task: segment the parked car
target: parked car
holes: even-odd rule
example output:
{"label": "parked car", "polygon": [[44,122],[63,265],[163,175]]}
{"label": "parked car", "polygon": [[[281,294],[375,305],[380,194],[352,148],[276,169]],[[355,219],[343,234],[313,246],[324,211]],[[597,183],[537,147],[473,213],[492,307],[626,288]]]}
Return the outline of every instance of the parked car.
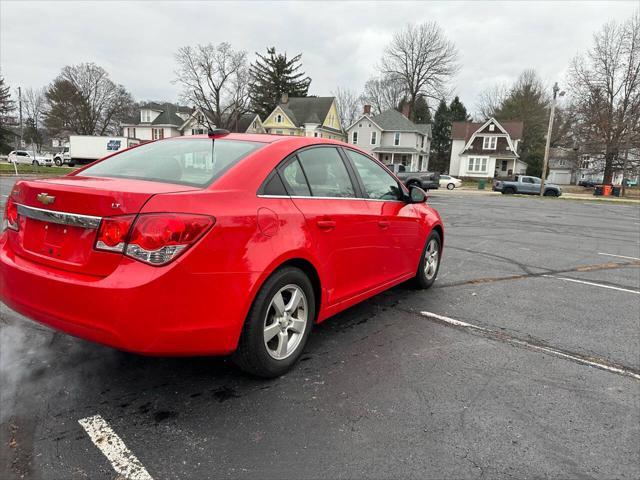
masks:
{"label": "parked car", "polygon": [[299,358],[313,325],[367,298],[411,279],[419,288],[429,288],[437,277],[443,246],[443,225],[439,214],[426,203],[426,194],[418,187],[406,188],[386,167],[353,146],[330,139],[222,133],[171,138],[129,149],[61,177],[16,182],[6,204],[6,227],[0,238],[0,300],[20,313],[69,334],[124,350],[152,355],[196,355],[229,354],[242,369],[267,378],[283,374]]}
{"label": "parked car", "polygon": [[408,171],[404,165],[396,164],[398,165],[391,165],[392,169],[399,179],[408,187],[417,186],[425,190],[436,189],[440,186],[439,180],[440,176],[438,173],[425,171]]}
{"label": "parked car", "polygon": [[[537,177],[518,175],[514,181],[499,180],[494,182],[493,186],[493,190],[502,192],[504,194],[534,194],[539,195],[541,188],[541,179]],[[560,186],[550,183],[545,182],[544,189],[544,196],[559,196],[562,194],[562,190]]]}
{"label": "parked car", "polygon": [[448,190],[452,190],[455,188],[459,188],[462,184],[462,180],[445,174],[441,174],[439,181],[439,186],[447,188]]}
{"label": "parked car", "polygon": [[35,158],[32,153],[28,151],[24,150],[14,150],[9,153],[6,160],[10,163],[23,164],[29,164],[43,166],[52,166],[53,162],[52,158],[43,156],[36,155]]}
{"label": "parked car", "polygon": [[598,182],[594,180],[582,180],[578,182],[578,185],[581,186],[588,188],[593,188],[597,185],[601,184],[603,182]]}

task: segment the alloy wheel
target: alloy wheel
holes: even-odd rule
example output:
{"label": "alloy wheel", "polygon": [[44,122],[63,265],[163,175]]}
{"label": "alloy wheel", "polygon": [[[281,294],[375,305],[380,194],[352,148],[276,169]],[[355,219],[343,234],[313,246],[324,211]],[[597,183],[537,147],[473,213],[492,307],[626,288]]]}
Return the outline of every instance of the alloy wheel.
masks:
{"label": "alloy wheel", "polygon": [[431,280],[435,275],[437,271],[439,259],[439,244],[436,238],[432,238],[427,245],[425,256],[424,268],[425,276],[427,280]]}
{"label": "alloy wheel", "polygon": [[302,288],[293,284],[289,284],[280,289],[273,297],[267,310],[263,328],[264,340],[267,351],[271,357],[277,360],[285,359],[294,353],[302,340],[308,322],[309,314],[307,300]]}

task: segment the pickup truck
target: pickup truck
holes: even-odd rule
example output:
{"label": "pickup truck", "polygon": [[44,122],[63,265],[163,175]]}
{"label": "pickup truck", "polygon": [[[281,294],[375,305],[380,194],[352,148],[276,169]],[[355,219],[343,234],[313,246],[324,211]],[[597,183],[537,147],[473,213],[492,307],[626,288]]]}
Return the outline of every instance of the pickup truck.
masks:
{"label": "pickup truck", "polygon": [[[499,180],[494,182],[493,189],[494,191],[498,191],[504,194],[532,194],[539,195],[541,187],[541,179],[537,177],[520,175],[516,176],[514,181],[508,181]],[[562,190],[560,186],[550,183],[545,182],[544,189],[544,196],[559,196],[562,194]]]}
{"label": "pickup truck", "polygon": [[424,190],[435,189],[439,188],[440,174],[432,172],[424,171],[418,172],[406,171],[404,165],[393,165],[389,167],[396,175],[407,187],[418,186]]}

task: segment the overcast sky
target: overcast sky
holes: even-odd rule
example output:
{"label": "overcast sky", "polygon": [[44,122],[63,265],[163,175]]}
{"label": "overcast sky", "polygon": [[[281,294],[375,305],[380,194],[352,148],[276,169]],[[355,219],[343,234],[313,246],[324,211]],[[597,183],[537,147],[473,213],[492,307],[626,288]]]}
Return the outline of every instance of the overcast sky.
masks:
{"label": "overcast sky", "polygon": [[173,54],[180,46],[228,41],[237,49],[261,52],[271,45],[292,55],[302,51],[304,68],[312,80],[310,94],[327,95],[338,86],[361,90],[365,81],[374,74],[382,51],[394,32],[409,22],[437,21],[447,35],[458,46],[461,71],[450,84],[470,110],[474,111],[479,91],[497,83],[510,83],[525,68],[535,68],[546,82],[562,81],[569,61],[575,54],[588,48],[593,34],[609,19],[624,20],[632,14],[639,2],[417,2],[243,2],[123,2],[109,1],[37,2],[0,0],[0,72],[12,87],[39,87],[49,84],[64,65],[85,62],[96,62],[107,70],[114,81],[122,84],[139,100],[178,100],[179,87],[173,84],[175,65]]}

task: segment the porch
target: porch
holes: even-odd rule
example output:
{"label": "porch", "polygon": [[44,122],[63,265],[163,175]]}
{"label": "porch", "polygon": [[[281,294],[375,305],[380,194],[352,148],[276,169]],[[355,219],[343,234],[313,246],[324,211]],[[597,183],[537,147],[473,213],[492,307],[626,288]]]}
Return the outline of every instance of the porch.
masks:
{"label": "porch", "polygon": [[420,152],[413,148],[409,148],[397,147],[393,148],[387,147],[376,147],[372,152],[374,157],[386,165],[403,165],[408,171],[426,171],[428,167],[428,155],[424,152]]}

